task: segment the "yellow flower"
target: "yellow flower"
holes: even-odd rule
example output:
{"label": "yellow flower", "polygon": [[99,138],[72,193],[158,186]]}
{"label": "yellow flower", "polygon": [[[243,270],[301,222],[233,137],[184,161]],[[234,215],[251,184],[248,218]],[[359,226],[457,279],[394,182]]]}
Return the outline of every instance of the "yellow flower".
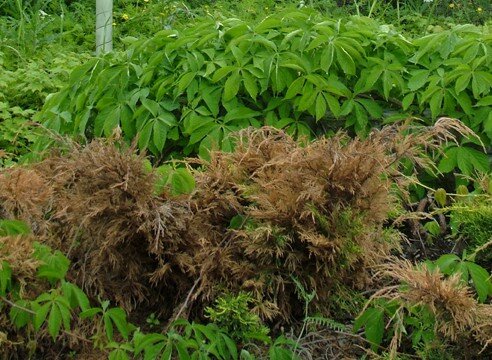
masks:
{"label": "yellow flower", "polygon": [[449,6],[449,8],[453,9],[455,6],[455,4],[454,3],[450,3]]}
{"label": "yellow flower", "polygon": [[113,22],[112,25],[115,26],[116,26],[116,22]]}
{"label": "yellow flower", "polygon": [[481,7],[478,7],[477,10],[477,12],[481,13],[483,10]]}
{"label": "yellow flower", "polygon": [[129,20],[129,15],[127,14],[123,14],[122,17],[122,19],[126,21]]}

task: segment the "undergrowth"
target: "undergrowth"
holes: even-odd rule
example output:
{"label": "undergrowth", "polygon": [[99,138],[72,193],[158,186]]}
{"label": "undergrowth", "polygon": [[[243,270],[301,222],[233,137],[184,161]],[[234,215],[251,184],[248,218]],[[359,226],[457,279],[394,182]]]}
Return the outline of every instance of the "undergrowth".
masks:
{"label": "undergrowth", "polygon": [[[427,151],[440,151],[445,141],[457,141],[458,134],[471,135],[470,130],[453,120],[442,117],[433,127],[415,128],[411,122],[371,132],[366,139],[352,139],[343,133],[301,144],[282,131],[272,128],[243,130],[232,140],[234,152],[210,152],[210,161],[191,159],[180,166],[172,163],[153,169],[143,155],[117,139],[98,140],[82,147],[68,140],[39,163],[4,170],[0,176],[0,207],[3,218],[27,221],[37,240],[70,258],[69,270],[58,271],[82,290],[93,303],[104,298],[122,308],[109,312],[126,312],[130,318],[144,320],[151,313],[168,325],[179,318],[212,320],[241,345],[251,341],[270,342],[265,325],[278,329],[287,326],[297,330],[290,338],[298,356],[311,347],[313,325],[347,335],[346,324],[358,314],[364,301],[363,293],[381,283],[374,275],[393,253],[399,253],[402,234],[388,228],[389,214],[399,209],[412,179],[403,173],[402,160],[410,161],[420,168],[434,169]],[[100,309],[81,316],[103,320],[109,305],[105,301]],[[483,275],[474,284],[482,302],[488,296],[478,284],[484,282]],[[475,269],[467,259],[460,268],[466,266],[473,280]],[[166,340],[161,337],[152,339],[164,350]],[[24,250],[21,255],[27,258],[30,252]],[[118,345],[118,351],[131,351]],[[56,266],[69,267],[63,262]]]}

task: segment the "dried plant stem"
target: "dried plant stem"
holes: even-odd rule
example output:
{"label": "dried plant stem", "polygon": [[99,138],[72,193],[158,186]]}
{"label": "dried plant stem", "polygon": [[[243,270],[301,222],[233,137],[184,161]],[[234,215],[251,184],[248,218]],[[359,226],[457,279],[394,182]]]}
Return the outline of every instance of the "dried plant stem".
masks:
{"label": "dried plant stem", "polygon": [[0,300],[13,307],[28,313],[33,315],[37,314],[35,312],[31,310],[21,306],[13,302],[2,296],[0,296]]}

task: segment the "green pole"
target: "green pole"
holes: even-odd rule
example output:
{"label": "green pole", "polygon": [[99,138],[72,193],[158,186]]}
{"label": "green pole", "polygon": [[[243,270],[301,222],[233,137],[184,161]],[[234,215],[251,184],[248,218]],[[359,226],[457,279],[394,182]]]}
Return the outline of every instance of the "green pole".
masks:
{"label": "green pole", "polygon": [[96,54],[106,53],[112,51],[112,14],[113,0],[96,0]]}

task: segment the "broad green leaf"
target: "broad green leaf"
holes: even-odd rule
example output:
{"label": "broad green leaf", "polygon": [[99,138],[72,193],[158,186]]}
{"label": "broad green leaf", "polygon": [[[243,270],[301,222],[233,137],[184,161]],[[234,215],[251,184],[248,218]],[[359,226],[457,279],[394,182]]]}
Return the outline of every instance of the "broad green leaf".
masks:
{"label": "broad green leaf", "polygon": [[443,274],[451,275],[455,270],[456,266],[460,261],[460,259],[457,255],[453,254],[446,254],[438,258],[435,262],[438,267]]}
{"label": "broad green leaf", "polygon": [[352,57],[347,51],[345,48],[340,46],[341,47],[336,47],[337,60],[339,65],[342,69],[345,74],[350,75],[355,75],[355,71],[356,69],[354,61]]}
{"label": "broad green leaf", "polygon": [[253,100],[256,100],[259,91],[257,83],[255,78],[245,71],[243,71],[242,74],[244,87]]}
{"label": "broad green leaf", "polygon": [[190,173],[186,168],[180,168],[175,170],[176,171],[172,174],[171,181],[172,191],[174,195],[187,194],[191,193],[195,187],[195,181],[193,177]]}
{"label": "broad green leaf", "polygon": [[4,220],[0,220],[0,236],[7,236],[22,235],[29,234],[30,232],[30,228],[25,222],[17,220],[8,220],[2,219]]}
{"label": "broad green leaf", "polygon": [[153,141],[155,145],[159,152],[163,152],[164,146],[166,142],[167,136],[168,126],[162,122],[158,120],[157,119],[154,123],[153,128]]}
{"label": "broad green leaf", "polygon": [[472,262],[466,262],[466,265],[470,274],[474,286],[477,292],[480,302],[484,303],[487,298],[490,294],[491,284],[490,280],[490,276],[487,270],[480,266]]}
{"label": "broad green leaf", "polygon": [[100,308],[89,308],[89,309],[82,311],[79,315],[80,318],[83,319],[88,318],[92,318],[97,314],[102,313],[102,309]]}
{"label": "broad green leaf", "polygon": [[16,306],[10,307],[9,317],[14,326],[19,329],[27,325],[30,321],[32,315],[28,312],[22,309],[29,309],[29,301],[20,299],[15,302]]}
{"label": "broad green leaf", "polygon": [[253,110],[243,106],[239,107],[235,107],[225,115],[224,120],[225,123],[229,122],[233,120],[244,119],[251,119],[261,114],[260,112],[256,111]]}
{"label": "broad green leaf", "polygon": [[484,97],[478,101],[475,105],[477,107],[492,106],[492,95],[490,95],[485,97]]}
{"label": "broad green leaf", "polygon": [[362,327],[364,327],[364,332],[367,339],[371,344],[373,351],[377,351],[378,348],[382,341],[385,327],[384,322],[384,309],[371,307],[365,310],[354,322],[354,331],[356,331]]}
{"label": "broad green leaf", "polygon": [[416,70],[411,73],[412,77],[409,79],[408,83],[408,87],[411,91],[415,91],[421,88],[427,83],[429,76],[429,71],[427,70]]}
{"label": "broad green leaf", "polygon": [[341,109],[339,102],[335,97],[326,93],[325,92],[324,96],[330,110],[333,114],[336,118],[337,117],[340,115]]}
{"label": "broad green leaf", "polygon": [[108,360],[128,360],[130,359],[128,355],[125,350],[121,349],[115,349],[109,353]]}
{"label": "broad green leaf", "polygon": [[440,172],[444,173],[448,173],[454,170],[457,165],[457,161],[458,149],[457,147],[449,147],[444,153],[443,157],[440,161],[438,165],[438,168]]}
{"label": "broad green leaf", "polygon": [[138,143],[139,148],[142,150],[146,150],[148,147],[151,136],[153,129],[153,123],[149,121],[143,127],[139,134]]}
{"label": "broad green leaf", "polygon": [[57,305],[53,303],[50,308],[50,313],[48,319],[48,331],[54,341],[59,334],[61,328],[62,320],[62,316],[60,310]]}
{"label": "broad green leaf", "polygon": [[123,337],[123,338],[127,340],[129,335],[129,329],[126,317],[126,315],[125,311],[121,308],[111,308],[106,312],[105,317],[109,317],[120,333]]}
{"label": "broad green leaf", "polygon": [[62,288],[65,298],[69,299],[70,304],[72,309],[79,306],[82,311],[88,310],[90,307],[90,303],[88,298],[86,294],[78,287],[74,284],[67,282],[62,282]]}
{"label": "broad green leaf", "polygon": [[224,85],[224,90],[223,94],[222,101],[225,102],[232,100],[237,94],[239,90],[240,83],[240,79],[239,72],[238,70],[234,72],[233,72],[231,76],[227,79]]}
{"label": "broad green leaf", "polygon": [[[186,88],[190,85],[191,81],[195,78],[196,74],[197,73],[191,72],[182,75],[178,82],[178,92],[181,93],[186,90]],[[153,114],[154,116],[157,114]]]}
{"label": "broad green leaf", "polygon": [[375,119],[379,119],[382,117],[383,111],[383,110],[375,100],[373,100],[360,98],[356,100],[358,102],[363,105],[363,106],[368,113],[369,113],[371,117]]}
{"label": "broad green leaf", "polygon": [[316,99],[316,103],[315,107],[316,111],[316,120],[319,120],[325,116],[327,109],[327,105],[323,96],[323,94],[319,93]]}
{"label": "broad green leaf", "polygon": [[455,84],[455,89],[456,93],[460,93],[465,90],[469,83],[471,78],[471,73],[467,73],[469,74],[465,74],[457,78]]}
{"label": "broad green leaf", "polygon": [[402,108],[403,110],[407,110],[412,104],[414,100],[415,94],[416,93],[412,93],[414,92],[408,94],[403,98],[402,103]]}
{"label": "broad green leaf", "polygon": [[225,66],[215,71],[215,72],[212,78],[212,82],[217,82],[224,78],[226,76],[233,71],[237,69],[236,68],[235,66]]}
{"label": "broad green leaf", "polygon": [[285,99],[291,99],[301,92],[305,82],[305,78],[301,77],[292,82],[292,83],[289,87],[285,96]]}

